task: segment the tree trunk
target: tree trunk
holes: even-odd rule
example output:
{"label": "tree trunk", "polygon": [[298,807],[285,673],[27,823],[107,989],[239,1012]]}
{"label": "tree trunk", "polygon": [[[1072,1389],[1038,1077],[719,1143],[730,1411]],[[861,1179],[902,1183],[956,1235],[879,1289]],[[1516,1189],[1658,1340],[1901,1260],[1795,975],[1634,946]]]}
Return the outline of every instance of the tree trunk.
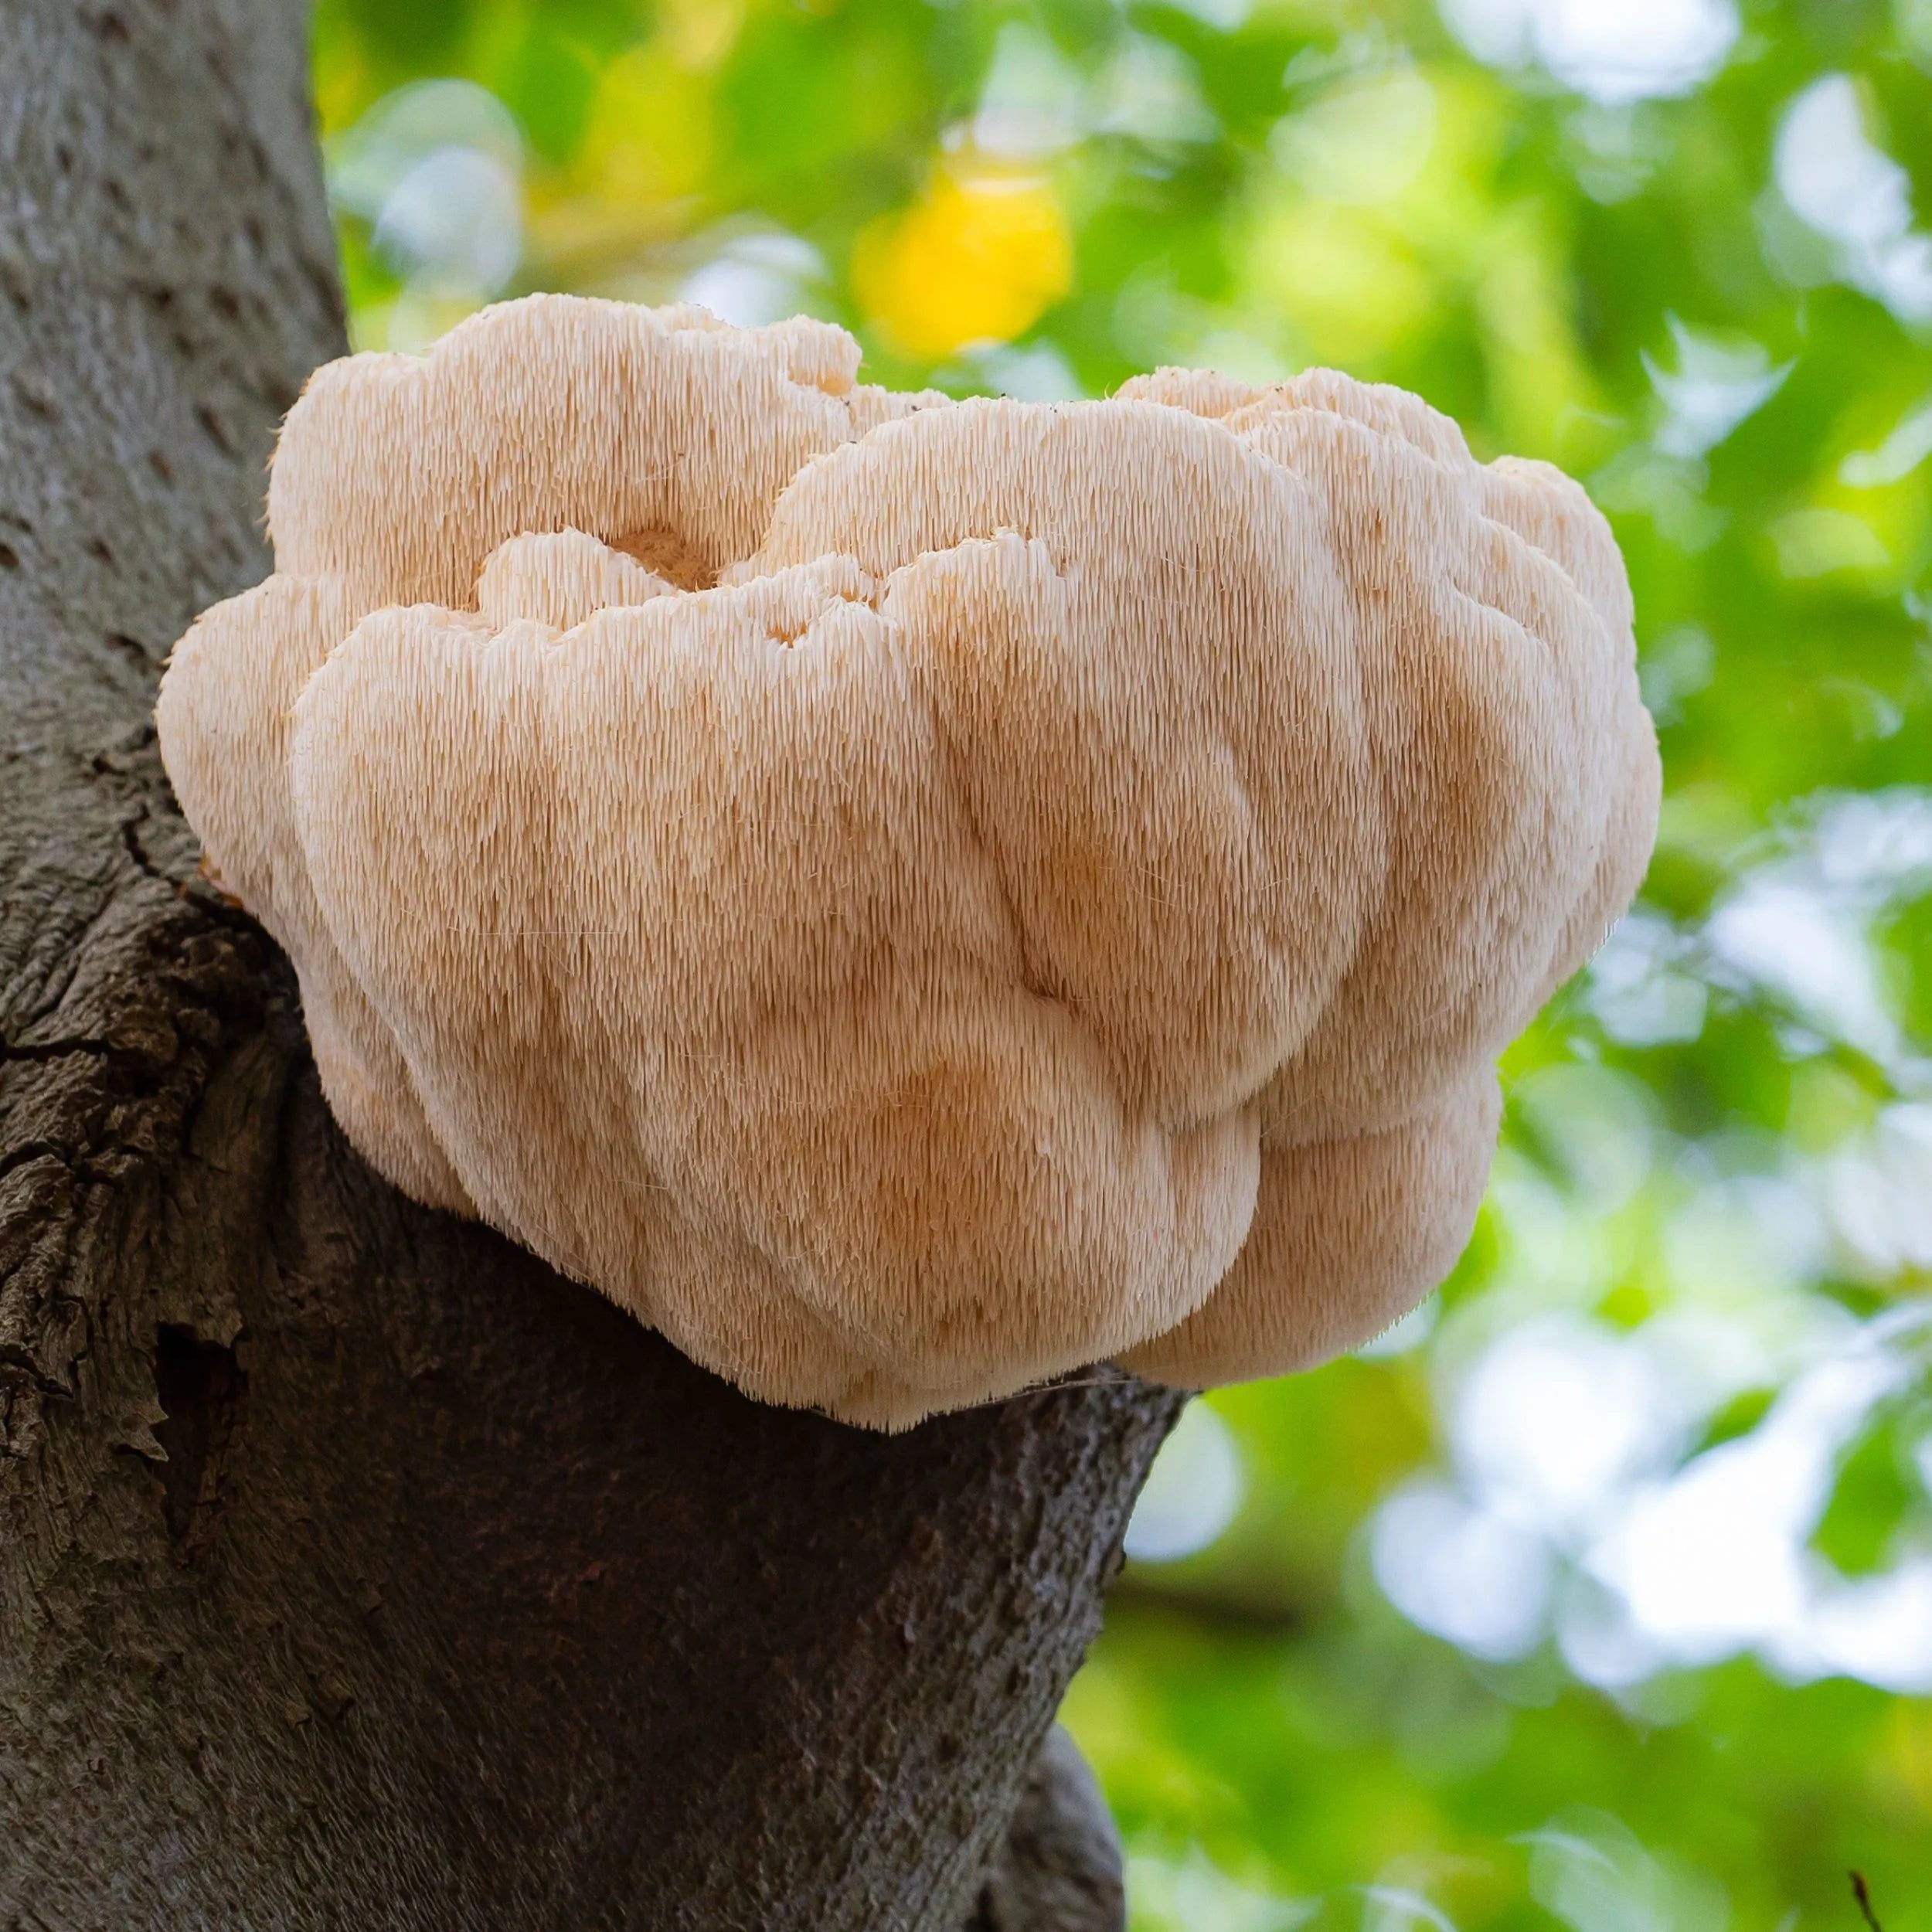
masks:
{"label": "tree trunk", "polygon": [[84,1928],[957,1928],[974,1910],[978,1879],[1097,1619],[1130,1503],[1176,1400],[1107,1374],[883,1438],[743,1400],[616,1309],[484,1230],[415,1208],[373,1178],[342,1141],[319,1099],[285,964],[257,930],[202,888],[156,758],[149,711],[161,655],[198,607],[260,575],[263,467],[274,422],[343,333],[293,0],[0,0],[0,1927]]}

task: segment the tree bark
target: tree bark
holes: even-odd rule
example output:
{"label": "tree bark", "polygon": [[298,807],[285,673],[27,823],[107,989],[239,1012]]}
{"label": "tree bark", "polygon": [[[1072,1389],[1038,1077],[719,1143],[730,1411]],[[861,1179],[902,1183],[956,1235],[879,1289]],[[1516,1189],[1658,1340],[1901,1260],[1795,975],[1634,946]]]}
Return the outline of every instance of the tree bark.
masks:
{"label": "tree bark", "polygon": [[976,1912],[964,1932],[1122,1932],[1126,1917],[1122,1852],[1117,1831],[1097,1781],[1068,1732],[1056,1725],[1027,1775],[1018,1808],[1008,1826],[998,1854],[985,1879]]}
{"label": "tree bark", "polygon": [[321,1102],[285,964],[255,927],[204,889],[156,759],[149,713],[161,655],[198,608],[260,575],[263,471],[274,422],[343,335],[294,0],[0,0],[0,1927],[62,1932],[135,1927],[957,1928],[1097,1619],[1130,1503],[1177,1400],[1107,1373],[885,1439],[745,1401],[616,1309],[482,1229],[413,1207],[375,1179],[345,1145]]}

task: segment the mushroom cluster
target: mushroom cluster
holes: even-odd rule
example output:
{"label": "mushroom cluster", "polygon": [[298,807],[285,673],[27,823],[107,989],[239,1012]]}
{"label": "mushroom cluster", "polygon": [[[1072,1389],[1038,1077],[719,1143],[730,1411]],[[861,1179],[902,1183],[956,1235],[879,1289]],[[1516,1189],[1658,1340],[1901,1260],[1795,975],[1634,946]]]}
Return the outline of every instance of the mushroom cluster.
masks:
{"label": "mushroom cluster", "polygon": [[890,1429],[1105,1359],[1189,1386],[1308,1366],[1385,1327],[1440,1279],[1468,1237],[1497,1131],[1496,1054],[1599,941],[1647,862],[1660,786],[1654,735],[1637,692],[1627,577],[1608,529],[1577,485],[1539,463],[1474,461],[1456,427],[1409,395],[1318,371],[1262,389],[1209,373],[1162,370],[1096,403],[953,402],[859,386],[852,338],[813,321],[742,331],[696,311],[542,296],[482,311],[422,359],[360,355],[319,370],[285,423],[270,479],[274,576],[203,615],[175,649],[158,707],[165,764],[214,871],[291,954],[328,1100],[360,1151],[417,1199],[483,1219],[612,1298],[753,1395]]}

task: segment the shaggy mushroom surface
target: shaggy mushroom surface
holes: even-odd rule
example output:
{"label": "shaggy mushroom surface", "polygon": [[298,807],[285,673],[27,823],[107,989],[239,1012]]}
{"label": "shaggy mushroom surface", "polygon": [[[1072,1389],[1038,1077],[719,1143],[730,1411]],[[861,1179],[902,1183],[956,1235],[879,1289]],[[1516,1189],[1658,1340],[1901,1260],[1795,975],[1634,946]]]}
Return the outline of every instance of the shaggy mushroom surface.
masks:
{"label": "shaggy mushroom surface", "polygon": [[1496,1134],[1495,1055],[1600,940],[1645,869],[1660,789],[1655,736],[1637,692],[1628,581],[1609,529],[1576,484],[1539,463],[1475,463],[1455,426],[1410,396],[1320,370],[1262,390],[1209,374],[1163,370],[1100,402],[1047,405],[896,395],[856,385],[857,344],[825,324],[735,330],[700,312],[540,296],[481,312],[423,359],[362,355],[319,370],[284,426],[269,492],[275,574],[203,615],[175,649],[158,707],[163,756],[213,871],[293,957],[325,1092],[351,1141],[411,1196],[488,1222],[612,1298],[753,1395],[891,1429],[1104,1359],[1190,1386],[1308,1366],[1382,1329],[1430,1290],[1467,1240]]}

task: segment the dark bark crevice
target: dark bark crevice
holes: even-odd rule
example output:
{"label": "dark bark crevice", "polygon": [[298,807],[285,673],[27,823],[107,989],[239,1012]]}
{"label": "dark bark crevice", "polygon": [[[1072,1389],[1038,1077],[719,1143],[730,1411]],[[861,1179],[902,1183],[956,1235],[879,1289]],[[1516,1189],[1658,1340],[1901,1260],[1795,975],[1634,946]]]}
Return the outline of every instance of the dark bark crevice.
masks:
{"label": "dark bark crevice", "polygon": [[263,468],[276,420],[342,330],[304,84],[302,10],[291,0],[0,0],[0,1922],[63,1932],[206,1927],[945,1928],[961,1925],[1097,1615],[1132,1495],[1177,1403],[1125,1379],[1099,1378],[882,1438],[746,1402],[612,1307],[483,1230],[411,1206],[375,1179],[343,1143],[319,1097],[286,961],[205,883],[159,769],[149,716],[157,655],[201,606],[258,577]]}

